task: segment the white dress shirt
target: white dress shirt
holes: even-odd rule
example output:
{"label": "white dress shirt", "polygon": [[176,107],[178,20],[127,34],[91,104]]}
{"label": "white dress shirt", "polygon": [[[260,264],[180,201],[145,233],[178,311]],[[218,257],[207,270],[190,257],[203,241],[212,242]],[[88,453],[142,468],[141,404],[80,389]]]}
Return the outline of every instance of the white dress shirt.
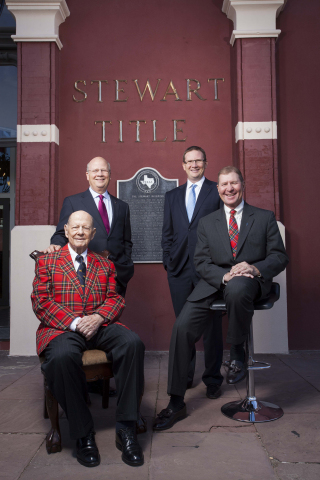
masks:
{"label": "white dress shirt", "polygon": [[192,183],[188,178],[187,182],[186,195],[185,201],[186,207],[187,207],[189,195],[191,191],[191,189],[193,185],[197,185],[197,186],[194,190],[196,198],[196,202],[197,201],[200,191],[205,180],[205,179],[204,175],[198,182]]}
{"label": "white dress shirt", "polygon": [[[112,208],[111,199],[109,194],[107,191],[102,194],[104,198],[103,200],[108,214],[110,228],[111,228],[113,216],[113,212]],[[98,210],[98,207],[100,200],[99,196],[100,194],[96,192],[90,187],[89,186],[89,190],[93,198]]]}
{"label": "white dress shirt", "polygon": [[[76,271],[77,271],[80,265],[80,263],[76,260],[76,256],[78,255],[71,247],[69,243],[68,242],[68,246],[71,257]],[[77,318],[73,320],[69,327],[71,331],[76,331],[76,328],[79,321],[81,317],[77,317]],[[86,266],[87,268],[87,250],[88,252],[87,248],[83,253],[81,253],[82,256]]]}

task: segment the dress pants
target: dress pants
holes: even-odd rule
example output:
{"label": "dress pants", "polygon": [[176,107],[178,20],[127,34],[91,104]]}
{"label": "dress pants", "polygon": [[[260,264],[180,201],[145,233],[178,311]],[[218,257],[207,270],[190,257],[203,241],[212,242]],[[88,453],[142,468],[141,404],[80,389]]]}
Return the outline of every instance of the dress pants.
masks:
{"label": "dress pants", "polygon": [[[221,321],[221,315],[216,321],[207,322],[203,334],[203,339],[205,362],[205,370],[202,376],[202,379],[205,385],[214,384],[222,385],[223,377],[220,372],[223,353],[223,345]],[[200,279],[195,274],[189,258],[183,269],[177,276],[173,276],[168,273],[168,281],[170,289],[172,301],[176,317],[177,318],[182,310],[189,296]],[[193,345],[188,372],[188,382],[192,382],[194,377],[196,360],[196,350],[195,345]],[[215,316],[212,312],[211,319]]]}
{"label": "dress pants", "polygon": [[47,381],[49,388],[68,418],[71,438],[78,439],[88,435],[93,428],[93,420],[86,401],[87,395],[87,388],[85,375],[82,366],[82,354],[85,349],[99,349],[105,351],[109,358],[113,363],[113,371],[118,394],[116,416],[116,421],[137,421],[139,417],[139,407],[144,385],[144,345],[138,335],[122,325],[114,323],[106,327],[100,327],[96,335],[88,341],[80,334],[76,332],[66,332],[52,339],[44,351],[45,361],[41,367]]}
{"label": "dress pants", "polygon": [[260,296],[260,285],[257,280],[246,277],[234,277],[226,286],[223,290],[217,292],[210,296],[194,302],[187,301],[176,321],[172,333],[169,352],[168,383],[168,395],[175,395],[184,396],[186,391],[188,376],[188,369],[194,345],[200,338],[209,323],[214,323],[218,332],[221,328],[221,313],[211,311],[210,307],[213,301],[224,296],[226,303],[229,323],[228,327],[227,342],[234,344],[240,344],[245,340],[249,332],[251,322],[254,311],[253,302]]}

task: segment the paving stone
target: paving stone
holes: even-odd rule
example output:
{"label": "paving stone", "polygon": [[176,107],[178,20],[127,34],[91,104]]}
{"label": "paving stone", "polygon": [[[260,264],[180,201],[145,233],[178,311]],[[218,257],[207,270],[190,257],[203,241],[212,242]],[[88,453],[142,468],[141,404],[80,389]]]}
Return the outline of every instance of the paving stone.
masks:
{"label": "paving stone", "polygon": [[285,355],[279,356],[282,361],[312,385],[320,391],[320,373],[319,369],[320,359],[320,352],[312,352],[308,353],[304,352],[304,354],[295,354]]}
{"label": "paving stone", "polygon": [[43,399],[44,396],[43,379],[32,379],[30,378],[25,381],[23,378],[18,380],[0,393],[0,401],[4,399]]}
{"label": "paving stone", "polygon": [[209,433],[171,433],[154,435],[152,449],[152,460],[150,468],[150,480],[157,480],[168,479],[183,480],[195,478],[219,480],[277,480],[272,468],[255,432],[242,434],[242,429],[235,433],[222,431]]}
{"label": "paving stone", "polygon": [[148,463],[140,467],[133,468],[121,462],[121,464],[101,464],[97,467],[93,468],[87,468],[80,465],[75,458],[73,464],[63,464],[58,467],[60,468],[54,468],[50,465],[30,465],[19,478],[19,480],[66,480],[104,480],[108,479],[119,480],[148,480]]}
{"label": "paving stone", "polygon": [[275,471],[277,475],[280,480],[319,480],[320,476],[320,464],[309,464],[287,463],[280,463],[276,466]]}
{"label": "paving stone", "polygon": [[160,365],[161,358],[161,354],[157,353],[150,352],[146,352],[145,356],[145,360],[144,363],[145,369],[159,369]]}
{"label": "paving stone", "polygon": [[1,399],[0,406],[0,432],[5,433],[46,433],[49,429],[49,420],[43,419],[43,400],[29,399],[13,399]]}
{"label": "paving stone", "polygon": [[[201,432],[210,431],[210,428],[214,426],[229,426],[234,427],[236,423],[238,426],[246,425],[239,422],[236,422],[224,416],[221,412],[221,407],[226,403],[225,399],[221,398],[214,400],[210,400],[206,398],[200,399],[191,399],[187,403],[187,410],[188,416],[183,420],[176,423],[169,431],[172,432],[182,432],[186,431],[193,432]],[[157,413],[167,406],[167,402],[160,400],[157,403]],[[237,400],[239,398],[228,398],[228,401]],[[163,432],[156,432],[157,434],[161,434]]]}
{"label": "paving stone", "polygon": [[261,436],[264,445],[270,456],[281,462],[316,462],[320,463],[320,414],[305,414],[301,412],[301,414],[286,414],[278,420],[273,422],[255,424],[257,430]]}
{"label": "paving stone", "polygon": [[28,464],[33,456],[34,456],[44,440],[44,435],[30,434],[2,434],[0,437],[0,478],[2,479],[11,480],[18,479],[20,475]]}

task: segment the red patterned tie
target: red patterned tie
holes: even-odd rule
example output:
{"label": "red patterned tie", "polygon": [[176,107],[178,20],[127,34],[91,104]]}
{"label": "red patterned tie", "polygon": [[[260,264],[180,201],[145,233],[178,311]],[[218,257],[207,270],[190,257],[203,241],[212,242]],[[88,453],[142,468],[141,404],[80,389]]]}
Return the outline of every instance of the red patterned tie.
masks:
{"label": "red patterned tie", "polygon": [[239,236],[237,223],[235,218],[234,216],[236,212],[236,210],[231,210],[230,212],[229,229],[229,233],[230,241],[233,255],[234,259],[236,257],[237,249],[238,236]]}
{"label": "red patterned tie", "polygon": [[103,200],[104,198],[104,196],[103,195],[99,195],[100,200],[99,202],[98,209],[101,217],[105,226],[107,233],[108,235],[110,231],[110,226],[109,219],[106,207]]}

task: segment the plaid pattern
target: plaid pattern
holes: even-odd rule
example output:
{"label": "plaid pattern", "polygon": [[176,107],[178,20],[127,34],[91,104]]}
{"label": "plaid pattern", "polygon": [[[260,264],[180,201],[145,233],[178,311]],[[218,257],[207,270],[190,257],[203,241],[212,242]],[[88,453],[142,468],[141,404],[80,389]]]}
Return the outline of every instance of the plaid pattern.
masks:
{"label": "plaid pattern", "polygon": [[233,255],[234,259],[236,256],[237,250],[238,236],[239,238],[238,227],[236,220],[234,216],[236,212],[236,210],[231,210],[230,212],[229,229],[229,233],[230,241]]}
{"label": "plaid pattern", "polygon": [[42,352],[51,340],[60,334],[70,330],[69,326],[76,317],[97,313],[105,318],[104,326],[114,322],[120,317],[125,305],[124,299],[116,293],[116,272],[113,263],[88,249],[85,289],[84,295],[71,258],[67,244],[59,251],[42,256],[37,259],[35,269],[35,278],[33,282],[33,291],[31,295],[32,307],[35,314],[40,322],[36,335],[37,349],[38,356]]}

